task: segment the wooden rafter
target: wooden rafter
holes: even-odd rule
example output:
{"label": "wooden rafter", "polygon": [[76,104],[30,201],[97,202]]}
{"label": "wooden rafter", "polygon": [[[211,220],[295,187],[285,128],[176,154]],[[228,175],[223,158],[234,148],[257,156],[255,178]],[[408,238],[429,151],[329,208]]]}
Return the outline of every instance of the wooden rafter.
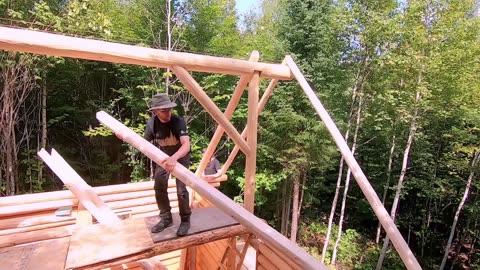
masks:
{"label": "wooden rafter", "polygon": [[285,80],[290,80],[293,76],[288,68],[282,65],[266,63],[253,63],[249,61],[235,59],[169,51],[116,43],[83,38],[73,37],[36,31],[4,27],[0,27],[0,49],[7,50],[66,57],[99,61],[119,63],[166,68],[170,68],[175,65],[183,67],[190,71],[194,71],[235,75],[251,74],[255,71],[260,71],[263,78],[275,78]]}
{"label": "wooden rafter", "polygon": [[375,213],[395,247],[403,261],[405,265],[408,269],[421,269],[421,268],[418,262],[390,216],[379,199],[377,194],[367,179],[361,168],[352,153],[344,138],[328,113],[305,78],[296,64],[290,56],[286,56],[286,60],[287,64],[291,69],[298,82],[311,102],[314,108],[317,112],[332,136],[343,157],[350,168],[358,184]]}

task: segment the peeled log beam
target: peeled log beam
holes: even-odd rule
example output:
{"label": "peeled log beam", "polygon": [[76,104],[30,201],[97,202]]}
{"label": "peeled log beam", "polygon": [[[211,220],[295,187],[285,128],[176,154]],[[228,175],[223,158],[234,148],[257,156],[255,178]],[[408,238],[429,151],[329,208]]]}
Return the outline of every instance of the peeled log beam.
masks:
{"label": "peeled log beam", "polygon": [[[172,174],[227,214],[243,225],[248,228],[249,232],[255,234],[261,239],[281,252],[283,256],[288,256],[291,260],[300,266],[304,269],[319,269],[326,270],[326,267],[297,245],[292,242],[273,228],[266,224],[260,219],[251,213],[219,191],[211,186],[188,169],[177,163],[174,168]],[[158,164],[161,164],[168,156],[163,152],[114,118],[104,112],[97,112],[97,118],[101,123],[112,129],[116,133],[120,134],[123,139]]]}
{"label": "peeled log beam", "polygon": [[107,261],[74,269],[102,269],[121,264],[148,258],[162,254],[203,244],[248,233],[247,228],[241,225],[235,225],[222,228],[197,234],[157,243],[149,249],[135,254]]}
{"label": "peeled log beam", "polygon": [[[18,195],[5,197],[0,198],[0,207],[11,205],[23,204],[40,202],[56,200],[69,199],[75,198],[74,194],[68,190],[63,191],[58,191],[48,192],[29,194]],[[97,187],[93,187],[94,191],[100,196],[110,194],[115,194],[131,192],[146,190],[153,190],[153,181],[146,181],[148,182],[143,182],[123,184]],[[173,187],[175,184],[175,180],[170,178],[169,183],[169,187]]]}
{"label": "peeled log beam", "polygon": [[333,138],[343,157],[351,170],[359,186],[382,225],[395,248],[399,254],[407,269],[421,269],[420,265],[404,239],[373,188],[358,163],[340,131],[324,107],[292,58],[287,55],[286,60],[287,64],[291,69],[301,87],[311,102],[314,108],[324,123]]}
{"label": "peeled log beam", "polygon": [[175,65],[181,66],[191,71],[237,75],[251,74],[255,71],[259,71],[264,78],[275,78],[285,80],[289,80],[293,77],[288,67],[278,64],[272,64],[227,58],[200,55],[196,54],[161,50],[83,38],[72,37],[61,35],[29,30],[0,27],[0,49],[23,52],[83,59],[98,61],[128,64],[166,68],[170,68]]}

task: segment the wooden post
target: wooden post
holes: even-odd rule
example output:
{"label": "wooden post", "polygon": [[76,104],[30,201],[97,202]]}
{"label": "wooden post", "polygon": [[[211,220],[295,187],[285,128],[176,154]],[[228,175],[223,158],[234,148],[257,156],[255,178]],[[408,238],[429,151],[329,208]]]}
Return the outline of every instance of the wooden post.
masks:
{"label": "wooden post", "polygon": [[[246,87],[247,84],[251,79],[254,73],[247,75],[242,75],[225,110],[224,115],[229,121],[235,110]],[[199,165],[196,171],[196,176],[201,176],[212,155],[218,144],[225,130],[221,125],[218,125],[215,132]],[[259,55],[258,51],[253,51],[249,59],[249,61],[255,62],[259,60]]]}
{"label": "wooden post", "polygon": [[226,132],[245,154],[248,154],[250,151],[249,147],[245,141],[240,135],[233,125],[229,121],[218,108],[215,104],[202,89],[189,73],[183,68],[179,66],[173,66],[172,69],[175,74],[190,92],[212,117],[216,122],[224,128]]}
{"label": "wooden post", "polygon": [[335,142],[361,189],[381,223],[395,247],[407,268],[410,269],[421,269],[421,267],[397,228],[395,224],[379,199],[377,194],[370,184],[353,155],[339,130],[333,121],[295,63],[291,57],[287,55],[286,60],[295,77],[304,91],[332,136]]}
{"label": "wooden post", "polygon": [[[245,89],[247,84],[251,79],[253,73],[246,75],[242,75],[238,83],[230,100],[224,113],[225,117],[230,120],[233,113],[236,108]],[[205,168],[225,131],[221,125],[218,125],[216,130],[208,146],[206,151],[201,160],[195,173],[197,176],[201,176],[204,172]],[[259,60],[259,55],[258,51],[253,51],[249,59],[249,61],[255,62]],[[189,193],[190,195],[190,200],[191,204],[194,204],[195,193],[193,190]],[[223,173],[227,173],[224,170]]]}
{"label": "wooden post", "polygon": [[[301,248],[295,244],[257,217],[233,201],[225,195],[207,183],[192,172],[177,162],[172,173],[175,177],[190,187],[196,190],[198,194],[204,197],[247,228],[249,232],[254,234],[264,241],[277,248],[284,255],[288,257],[304,269],[310,269],[327,270],[327,268]],[[120,134],[123,139],[162,167],[163,162],[168,156],[163,152],[114,118],[104,112],[97,112],[97,118],[101,123],[110,128],[116,133]]]}
{"label": "wooden post", "polygon": [[260,71],[262,77],[266,78],[288,80],[292,79],[293,77],[288,67],[277,64],[261,63],[252,63],[251,61],[219,57],[200,55],[196,54],[162,50],[116,43],[83,38],[65,36],[65,35],[46,33],[37,31],[0,27],[0,49],[7,50],[57,56],[108,62],[158,67],[163,68],[170,68],[175,65],[183,67],[191,71],[237,75],[251,74],[255,71]]}
{"label": "wooden post", "polygon": [[255,191],[256,187],[255,182],[256,166],[257,138],[258,116],[258,105],[260,74],[256,71],[249,84],[248,99],[247,137],[247,142],[250,150],[246,157],[245,180],[244,207],[249,211],[253,213],[254,212],[255,196]]}
{"label": "wooden post", "polygon": [[[273,92],[274,88],[278,84],[279,80],[273,79],[265,91],[258,105],[258,114],[260,114],[266,104],[266,103]],[[225,163],[222,168],[222,171],[226,172],[231,165],[233,161],[238,153],[239,149],[236,145],[233,150],[231,152],[229,157]],[[247,128],[246,126],[241,135],[243,137],[241,138],[246,138],[247,134]]]}

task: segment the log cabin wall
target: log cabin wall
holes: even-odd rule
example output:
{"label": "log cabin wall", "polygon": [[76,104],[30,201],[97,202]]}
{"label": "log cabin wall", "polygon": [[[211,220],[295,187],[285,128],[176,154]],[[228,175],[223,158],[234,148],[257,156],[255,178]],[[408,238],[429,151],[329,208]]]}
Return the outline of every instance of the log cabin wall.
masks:
{"label": "log cabin wall", "polygon": [[[0,248],[51,239],[65,237],[71,235],[73,229],[81,218],[82,212],[79,208],[77,199],[69,190],[5,197],[0,199]],[[153,216],[158,214],[158,209],[155,199],[153,187],[153,181],[98,187],[93,188],[100,197],[114,212],[124,218]],[[157,256],[151,259],[160,261],[170,270],[179,269],[181,251],[175,251]],[[178,212],[178,206],[175,180],[170,179],[168,192],[173,212]],[[138,262],[119,265],[110,269],[143,269]],[[61,207],[67,207],[72,206],[71,214],[64,216],[56,216],[55,211]]]}
{"label": "log cabin wall", "polygon": [[261,241],[258,241],[257,248],[256,269],[261,270],[292,270],[290,269],[298,270],[303,269],[300,267],[274,248]]}

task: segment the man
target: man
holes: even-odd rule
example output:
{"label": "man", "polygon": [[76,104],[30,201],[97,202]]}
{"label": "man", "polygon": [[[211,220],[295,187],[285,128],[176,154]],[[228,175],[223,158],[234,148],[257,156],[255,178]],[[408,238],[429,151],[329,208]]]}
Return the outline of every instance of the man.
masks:
{"label": "man", "polygon": [[[144,138],[148,141],[153,141],[153,144],[168,155],[170,156],[161,163],[166,168],[156,165],[154,177],[155,181],[154,185],[156,201],[160,212],[160,222],[151,229],[151,233],[158,233],[173,225],[170,202],[168,196],[168,179],[177,162],[188,168],[190,164],[190,139],[186,128],[186,124],[184,119],[171,113],[176,104],[170,101],[167,94],[157,94],[152,98],[150,111],[154,114],[148,121],[145,129]],[[176,178],[176,184],[181,222],[177,232],[178,237],[187,235],[190,225],[190,220],[191,210],[189,204],[189,194],[184,183]]]}
{"label": "man", "polygon": [[[222,172],[221,171],[221,167],[220,163],[216,157],[216,156],[217,155],[213,154],[210,159],[210,161],[206,166],[203,175],[204,178],[208,180],[208,179],[212,179],[216,178],[220,176]],[[205,147],[202,151],[202,154],[205,155],[207,149]]]}

